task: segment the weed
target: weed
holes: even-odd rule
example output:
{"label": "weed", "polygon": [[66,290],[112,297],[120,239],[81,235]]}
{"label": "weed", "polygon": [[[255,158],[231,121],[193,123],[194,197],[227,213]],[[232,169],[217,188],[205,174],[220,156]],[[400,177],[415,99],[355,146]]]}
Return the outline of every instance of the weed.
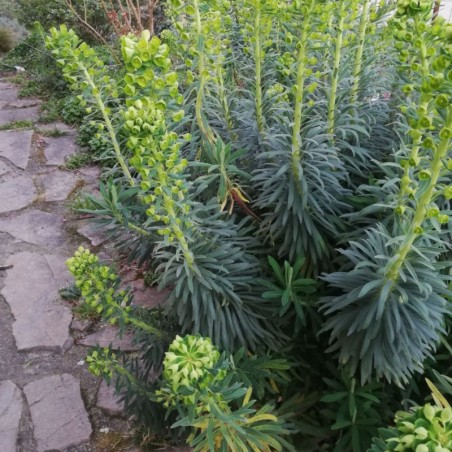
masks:
{"label": "weed", "polygon": [[83,319],[89,319],[87,320],[97,321],[100,319],[100,315],[96,307],[84,301],[80,301],[82,302],[78,303],[74,310],[74,311],[77,315]]}
{"label": "weed", "polygon": [[89,209],[92,207],[88,194],[83,192],[81,192],[77,194],[77,195],[70,203],[68,207],[69,209],[75,213],[79,213],[81,210],[85,209]]}
{"label": "weed", "polygon": [[94,161],[92,155],[86,152],[81,152],[83,153],[77,153],[70,156],[68,158],[66,162],[65,167],[70,170],[74,170],[90,164]]}
{"label": "weed", "polygon": [[6,123],[7,124],[0,125],[0,131],[11,130],[18,130],[28,128],[32,128],[33,126],[33,122],[29,120],[21,120],[19,121],[14,121]]}
{"label": "weed", "polygon": [[63,300],[78,300],[81,296],[81,292],[79,288],[74,284],[71,285],[67,287],[66,287],[59,290],[59,294]]}
{"label": "weed", "polygon": [[67,135],[67,133],[66,132],[61,130],[56,127],[53,127],[55,128],[45,130],[43,129],[39,129],[39,133],[41,136],[48,137],[53,137],[55,138]]}
{"label": "weed", "polygon": [[62,99],[56,99],[52,97],[42,104],[40,110],[40,122],[45,123],[49,123],[57,121],[61,119],[62,114],[63,104]]}

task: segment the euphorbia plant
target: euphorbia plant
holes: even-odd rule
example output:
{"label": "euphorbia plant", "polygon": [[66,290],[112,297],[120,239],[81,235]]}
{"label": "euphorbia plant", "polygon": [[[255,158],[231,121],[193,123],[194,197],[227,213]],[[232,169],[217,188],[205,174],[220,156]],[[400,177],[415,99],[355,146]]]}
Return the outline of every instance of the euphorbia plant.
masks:
{"label": "euphorbia plant", "polygon": [[[53,29],[47,46],[62,57],[60,63],[65,65],[65,74],[75,89],[79,89],[78,79],[87,89],[84,94],[90,102],[96,101],[113,142],[116,156],[125,176],[124,186],[133,187],[136,201],[143,208],[132,217],[129,212],[123,214],[114,206],[115,212],[101,210],[100,215],[109,214],[122,224],[123,228],[150,241],[159,273],[161,285],[174,287],[165,307],[170,311],[176,312],[183,331],[194,331],[213,337],[217,343],[230,350],[239,344],[254,348],[264,341],[275,347],[282,336],[277,327],[266,327],[274,320],[258,313],[272,309],[273,302],[262,303],[251,287],[257,287],[260,270],[260,260],[250,252],[258,246],[258,241],[245,235],[248,227],[246,223],[237,224],[222,215],[218,204],[209,202],[206,206],[189,198],[186,169],[187,162],[179,153],[180,143],[185,140],[169,129],[182,119],[183,113],[177,109],[182,97],[177,90],[178,83],[176,74],[171,71],[167,45],[145,32],[140,38],[122,37],[122,51],[126,72],[119,87],[128,97],[114,114],[103,99],[102,78],[97,78],[94,67],[103,67],[93,50],[84,44],[80,45],[77,37],[63,27],[59,30]],[[125,147],[120,146],[116,128],[126,136]],[[111,86],[107,85],[105,92],[110,94]],[[112,116],[119,122],[114,125]],[[62,56],[59,48],[65,48]]]}
{"label": "euphorbia plant", "polygon": [[[362,381],[368,381],[373,374],[403,385],[414,371],[422,371],[422,362],[433,353],[443,331],[444,323],[448,310],[445,297],[450,293],[447,287],[449,276],[442,271],[448,265],[439,259],[446,249],[439,233],[443,225],[449,222],[448,212],[441,212],[451,171],[447,161],[452,141],[452,108],[451,85],[448,80],[452,58],[451,50],[441,18],[429,25],[421,14],[430,10],[427,4],[415,5],[401,1],[395,23],[401,59],[412,72],[402,91],[410,96],[402,109],[410,126],[398,158],[401,168],[399,195],[388,194],[386,202],[395,209],[395,217],[366,231],[367,237],[351,244],[343,253],[350,261],[351,269],[325,276],[331,286],[342,291],[342,295],[326,299],[323,305],[328,318],[324,329],[331,332],[331,350],[338,350],[341,363],[349,365],[354,373],[359,367]],[[410,50],[405,50],[405,41]]]}

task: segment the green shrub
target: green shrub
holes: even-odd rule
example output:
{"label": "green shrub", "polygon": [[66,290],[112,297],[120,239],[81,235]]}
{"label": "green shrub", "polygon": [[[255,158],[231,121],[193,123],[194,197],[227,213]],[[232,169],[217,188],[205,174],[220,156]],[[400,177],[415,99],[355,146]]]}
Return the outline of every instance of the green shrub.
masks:
{"label": "green shrub", "polygon": [[[264,418],[279,400],[282,425],[265,422],[262,439],[273,425],[275,442],[254,443],[268,449],[281,447],[279,429],[295,424],[293,440],[298,450],[365,450],[379,427],[388,424],[399,401],[426,396],[418,374],[435,366],[435,351],[441,340],[449,357],[450,299],[450,148],[452,138],[450,26],[439,19],[431,21],[427,3],[342,0],[337,2],[253,0],[237,1],[169,1],[174,37],[165,32],[165,43],[149,33],[121,38],[122,73],[113,77],[108,63],[66,27],[52,30],[46,44],[63,68],[63,74],[93,122],[89,134],[110,144],[115,160],[99,199],[90,198],[89,210],[131,260],[152,265],[161,286],[172,290],[165,302],[165,315],[133,308],[108,269],[91,268],[83,283],[88,299],[96,302],[105,319],[132,328],[150,350],[145,358],[123,363],[108,350],[98,350],[90,359],[92,371],[107,378],[116,377],[130,407],[147,426],[161,414],[156,392],[174,408],[168,417],[177,427],[194,429],[188,441],[199,450],[227,449],[228,438],[238,437],[232,448],[247,450],[243,421],[256,410],[249,403],[246,386],[255,386]],[[150,383],[148,370],[165,367],[163,356],[176,336],[200,337],[225,354],[213,364],[207,388],[193,376],[179,394],[172,390],[168,371]],[[293,385],[278,365],[279,359],[293,364],[289,370]]]}

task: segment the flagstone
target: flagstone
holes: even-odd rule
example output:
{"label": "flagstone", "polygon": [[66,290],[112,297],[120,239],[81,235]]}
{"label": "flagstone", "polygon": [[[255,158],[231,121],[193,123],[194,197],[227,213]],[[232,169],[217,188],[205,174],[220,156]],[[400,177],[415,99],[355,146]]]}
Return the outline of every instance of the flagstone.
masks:
{"label": "flagstone", "polygon": [[0,183],[0,213],[8,212],[22,209],[32,203],[36,195],[36,190],[33,181],[30,177],[19,175]]}
{"label": "flagstone", "polygon": [[22,414],[23,405],[21,391],[11,380],[10,380],[0,382],[0,444],[2,452],[16,452],[17,442],[19,431],[19,426]]}
{"label": "flagstone", "polygon": [[26,168],[29,160],[32,138],[34,132],[31,130],[27,130],[23,131],[0,131],[0,156],[1,156],[7,159],[19,168],[24,169]]}
{"label": "flagstone", "polygon": [[27,384],[24,389],[34,427],[34,434],[37,444],[37,452],[58,451],[64,451],[71,447],[77,447],[89,442],[92,432],[92,427],[85,407],[81,395],[79,380],[70,374],[49,376]]}
{"label": "flagstone", "polygon": [[62,219],[57,215],[34,209],[5,219],[0,220],[0,232],[5,232],[13,236],[16,240],[50,247],[57,247],[62,245],[65,241],[64,232],[62,228]]}

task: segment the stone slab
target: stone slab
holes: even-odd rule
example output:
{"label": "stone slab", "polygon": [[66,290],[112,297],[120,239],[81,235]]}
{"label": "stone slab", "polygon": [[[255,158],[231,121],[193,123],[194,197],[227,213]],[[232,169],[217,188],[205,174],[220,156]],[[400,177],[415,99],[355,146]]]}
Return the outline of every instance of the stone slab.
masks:
{"label": "stone slab", "polygon": [[22,407],[23,407],[21,391],[12,381],[9,380],[0,382],[0,444],[2,452],[16,452],[16,445],[19,432],[19,426],[22,414]]}
{"label": "stone slab", "polygon": [[62,219],[57,215],[34,209],[25,212],[21,214],[15,215],[3,220],[0,219],[0,232],[5,232],[13,236],[16,240],[49,247],[59,247],[65,243],[65,239],[62,227]]}
{"label": "stone slab", "polygon": [[121,339],[117,336],[118,332],[118,329],[110,325],[106,325],[103,329],[84,338],[79,340],[78,343],[80,345],[91,347],[98,345],[102,347],[108,347],[111,345],[112,349],[117,350],[119,349],[123,351],[135,351],[139,350],[139,346],[132,343],[133,335],[131,334],[124,334]]}
{"label": "stone slab", "polygon": [[36,190],[32,179],[25,176],[17,176],[0,183],[0,213],[8,212],[22,209],[32,203],[35,198]]}
{"label": "stone slab", "polygon": [[7,159],[20,169],[25,169],[28,163],[31,147],[33,132],[32,130],[26,130],[24,131],[0,131],[0,156],[1,156]]}
{"label": "stone slab", "polygon": [[129,287],[131,287],[133,296],[133,305],[134,305],[146,308],[154,308],[162,305],[169,293],[169,290],[166,289],[161,291],[156,288],[158,287],[145,287],[143,279],[138,279],[128,284]]}
{"label": "stone slab", "polygon": [[14,89],[16,88],[14,84],[8,82],[2,81],[0,83],[0,91],[3,90],[9,90]]}
{"label": "stone slab", "polygon": [[76,447],[89,442],[93,430],[81,396],[79,380],[68,374],[63,374],[46,377],[28,384],[24,388],[34,427],[34,434],[37,444],[37,452],[58,451],[63,451],[71,447]]}
{"label": "stone slab", "polygon": [[[26,99],[22,99],[14,100],[7,102],[4,101],[0,102],[0,108],[4,109],[19,108],[25,108],[30,107],[37,106],[41,104],[41,102],[39,99],[27,98]],[[0,95],[1,97],[1,92]]]}
{"label": "stone slab", "polygon": [[1,83],[2,87],[0,87],[0,102],[11,102],[15,101],[18,97],[18,90],[14,85]]}
{"label": "stone slab", "polygon": [[72,344],[72,339],[69,333],[69,329],[72,319],[72,312],[59,298],[58,289],[68,285],[68,273],[65,267],[65,259],[61,256],[36,254],[29,252],[21,252],[11,256],[6,260],[6,265],[14,265],[7,273],[1,293],[9,305],[15,320],[13,324],[13,333],[18,351],[49,350],[59,352],[65,352]]}
{"label": "stone slab", "polygon": [[[17,109],[6,109],[0,110],[0,125],[4,125],[12,122],[21,121],[32,121],[34,122],[38,120],[39,114],[39,107],[32,107]],[[2,99],[2,93],[0,90],[0,102]]]}
{"label": "stone slab", "polygon": [[43,197],[46,202],[63,201],[80,185],[81,181],[76,175],[68,171],[54,170],[54,171],[41,175],[41,179],[43,183],[45,190]]}
{"label": "stone slab", "polygon": [[124,403],[119,401],[119,397],[115,393],[114,385],[112,383],[109,387],[105,381],[106,380],[102,380],[98,391],[96,405],[104,411],[107,415],[114,416],[119,416],[124,415]]}
{"label": "stone slab", "polygon": [[82,235],[89,240],[94,247],[99,246],[107,240],[105,236],[100,229],[96,229],[93,224],[87,223],[77,229],[77,232]]}
{"label": "stone slab", "polygon": [[10,170],[10,168],[4,162],[0,161],[0,176],[1,176],[8,173]]}
{"label": "stone slab", "polygon": [[45,156],[47,161],[47,165],[55,165],[57,166],[64,165],[66,158],[71,155],[76,153],[78,148],[74,142],[74,138],[71,136],[63,136],[59,137],[45,137],[45,142],[48,144],[44,151]]}

